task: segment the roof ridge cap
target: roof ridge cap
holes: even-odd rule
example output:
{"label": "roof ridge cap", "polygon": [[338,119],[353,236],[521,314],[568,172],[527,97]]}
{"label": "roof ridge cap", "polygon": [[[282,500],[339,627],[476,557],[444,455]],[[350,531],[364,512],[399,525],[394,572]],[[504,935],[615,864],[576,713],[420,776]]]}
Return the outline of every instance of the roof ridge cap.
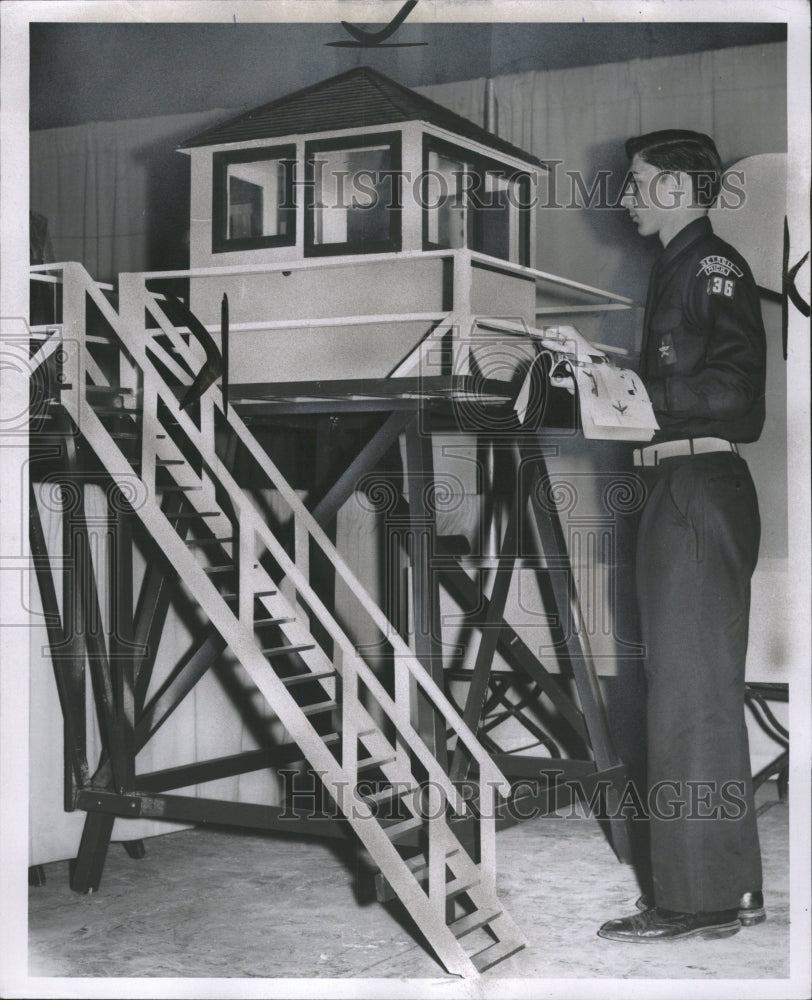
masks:
{"label": "roof ridge cap", "polygon": [[388,82],[393,84],[397,87],[403,87],[398,82],[375,70],[370,67],[363,67],[363,69],[371,71],[370,82],[384,98],[394,104],[398,111],[404,114],[409,114],[408,108],[384,90],[379,80],[374,77],[381,76]]}

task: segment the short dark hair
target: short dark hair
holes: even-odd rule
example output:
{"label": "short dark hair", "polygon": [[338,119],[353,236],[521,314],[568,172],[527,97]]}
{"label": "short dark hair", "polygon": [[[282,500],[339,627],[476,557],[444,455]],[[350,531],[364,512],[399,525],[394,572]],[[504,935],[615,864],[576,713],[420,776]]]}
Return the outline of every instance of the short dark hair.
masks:
{"label": "short dark hair", "polygon": [[722,163],[713,139],[706,134],[687,130],[670,129],[650,133],[627,140],[625,147],[630,160],[637,154],[646,162],[662,170],[685,172],[691,177],[694,197],[698,206],[710,208],[721,190]]}

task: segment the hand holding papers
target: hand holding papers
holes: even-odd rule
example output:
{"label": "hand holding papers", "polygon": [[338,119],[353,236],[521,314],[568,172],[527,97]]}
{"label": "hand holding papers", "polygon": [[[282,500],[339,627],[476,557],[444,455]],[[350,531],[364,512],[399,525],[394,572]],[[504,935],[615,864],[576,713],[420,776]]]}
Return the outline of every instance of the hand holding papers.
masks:
{"label": "hand holding papers", "polygon": [[534,369],[541,364],[547,369],[550,387],[577,392],[582,429],[585,437],[592,439],[609,439],[635,441],[649,441],[658,427],[648,395],[640,378],[632,370],[616,368],[603,350],[592,344],[573,326],[555,326],[533,331],[533,335],[540,341],[542,352],[530,368],[514,404],[519,420],[523,422],[528,411]]}
{"label": "hand holding papers", "polygon": [[572,355],[579,361],[588,362],[594,358],[606,358],[606,352],[590,342],[573,326],[566,325],[543,327],[535,333],[540,337],[542,347],[554,353]]}

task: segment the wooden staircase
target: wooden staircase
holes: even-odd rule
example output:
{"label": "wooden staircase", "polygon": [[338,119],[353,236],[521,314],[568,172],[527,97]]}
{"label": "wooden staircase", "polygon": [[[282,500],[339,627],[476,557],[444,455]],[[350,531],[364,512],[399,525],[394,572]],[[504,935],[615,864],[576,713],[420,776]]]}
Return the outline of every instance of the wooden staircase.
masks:
{"label": "wooden staircase", "polygon": [[[204,359],[193,338],[170,322],[159,297],[146,291],[141,275],[120,275],[118,309],[78,263],[61,265],[63,292],[59,405],[178,573],[179,580],[229,646],[322,783],[379,872],[379,898],[398,897],[448,973],[471,977],[523,948],[524,939],[495,892],[495,827],[497,796],[509,796],[511,787],[445,696],[358,581],[331,542],[232,407],[224,407],[220,386],[214,385],[191,407],[184,409],[180,401]],[[309,563],[313,546],[325,554],[391,649],[394,681],[385,687],[310,584]],[[469,760],[474,792],[464,796],[412,723],[416,691],[430,703]],[[270,482],[292,517],[293,553],[275,534],[250,492],[239,485],[224,454],[223,440],[248,458],[257,478]],[[90,302],[114,333],[109,337],[92,337],[86,327]],[[309,622],[315,619],[332,643],[330,653],[315,639]],[[458,837],[462,817],[475,828],[474,837]],[[40,351],[43,358],[55,350],[47,341]]]}

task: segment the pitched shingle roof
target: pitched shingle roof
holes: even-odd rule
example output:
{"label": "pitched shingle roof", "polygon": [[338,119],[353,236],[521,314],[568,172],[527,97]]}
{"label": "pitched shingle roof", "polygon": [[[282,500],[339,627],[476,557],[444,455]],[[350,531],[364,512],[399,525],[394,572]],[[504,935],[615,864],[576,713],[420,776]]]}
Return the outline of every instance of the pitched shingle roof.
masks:
{"label": "pitched shingle roof", "polygon": [[432,124],[537,166],[544,166],[542,161],[458,114],[427,98],[369,67],[362,67],[351,70],[292,93],[207,130],[182,143],[180,149],[326,131],[394,124],[415,120]]}

